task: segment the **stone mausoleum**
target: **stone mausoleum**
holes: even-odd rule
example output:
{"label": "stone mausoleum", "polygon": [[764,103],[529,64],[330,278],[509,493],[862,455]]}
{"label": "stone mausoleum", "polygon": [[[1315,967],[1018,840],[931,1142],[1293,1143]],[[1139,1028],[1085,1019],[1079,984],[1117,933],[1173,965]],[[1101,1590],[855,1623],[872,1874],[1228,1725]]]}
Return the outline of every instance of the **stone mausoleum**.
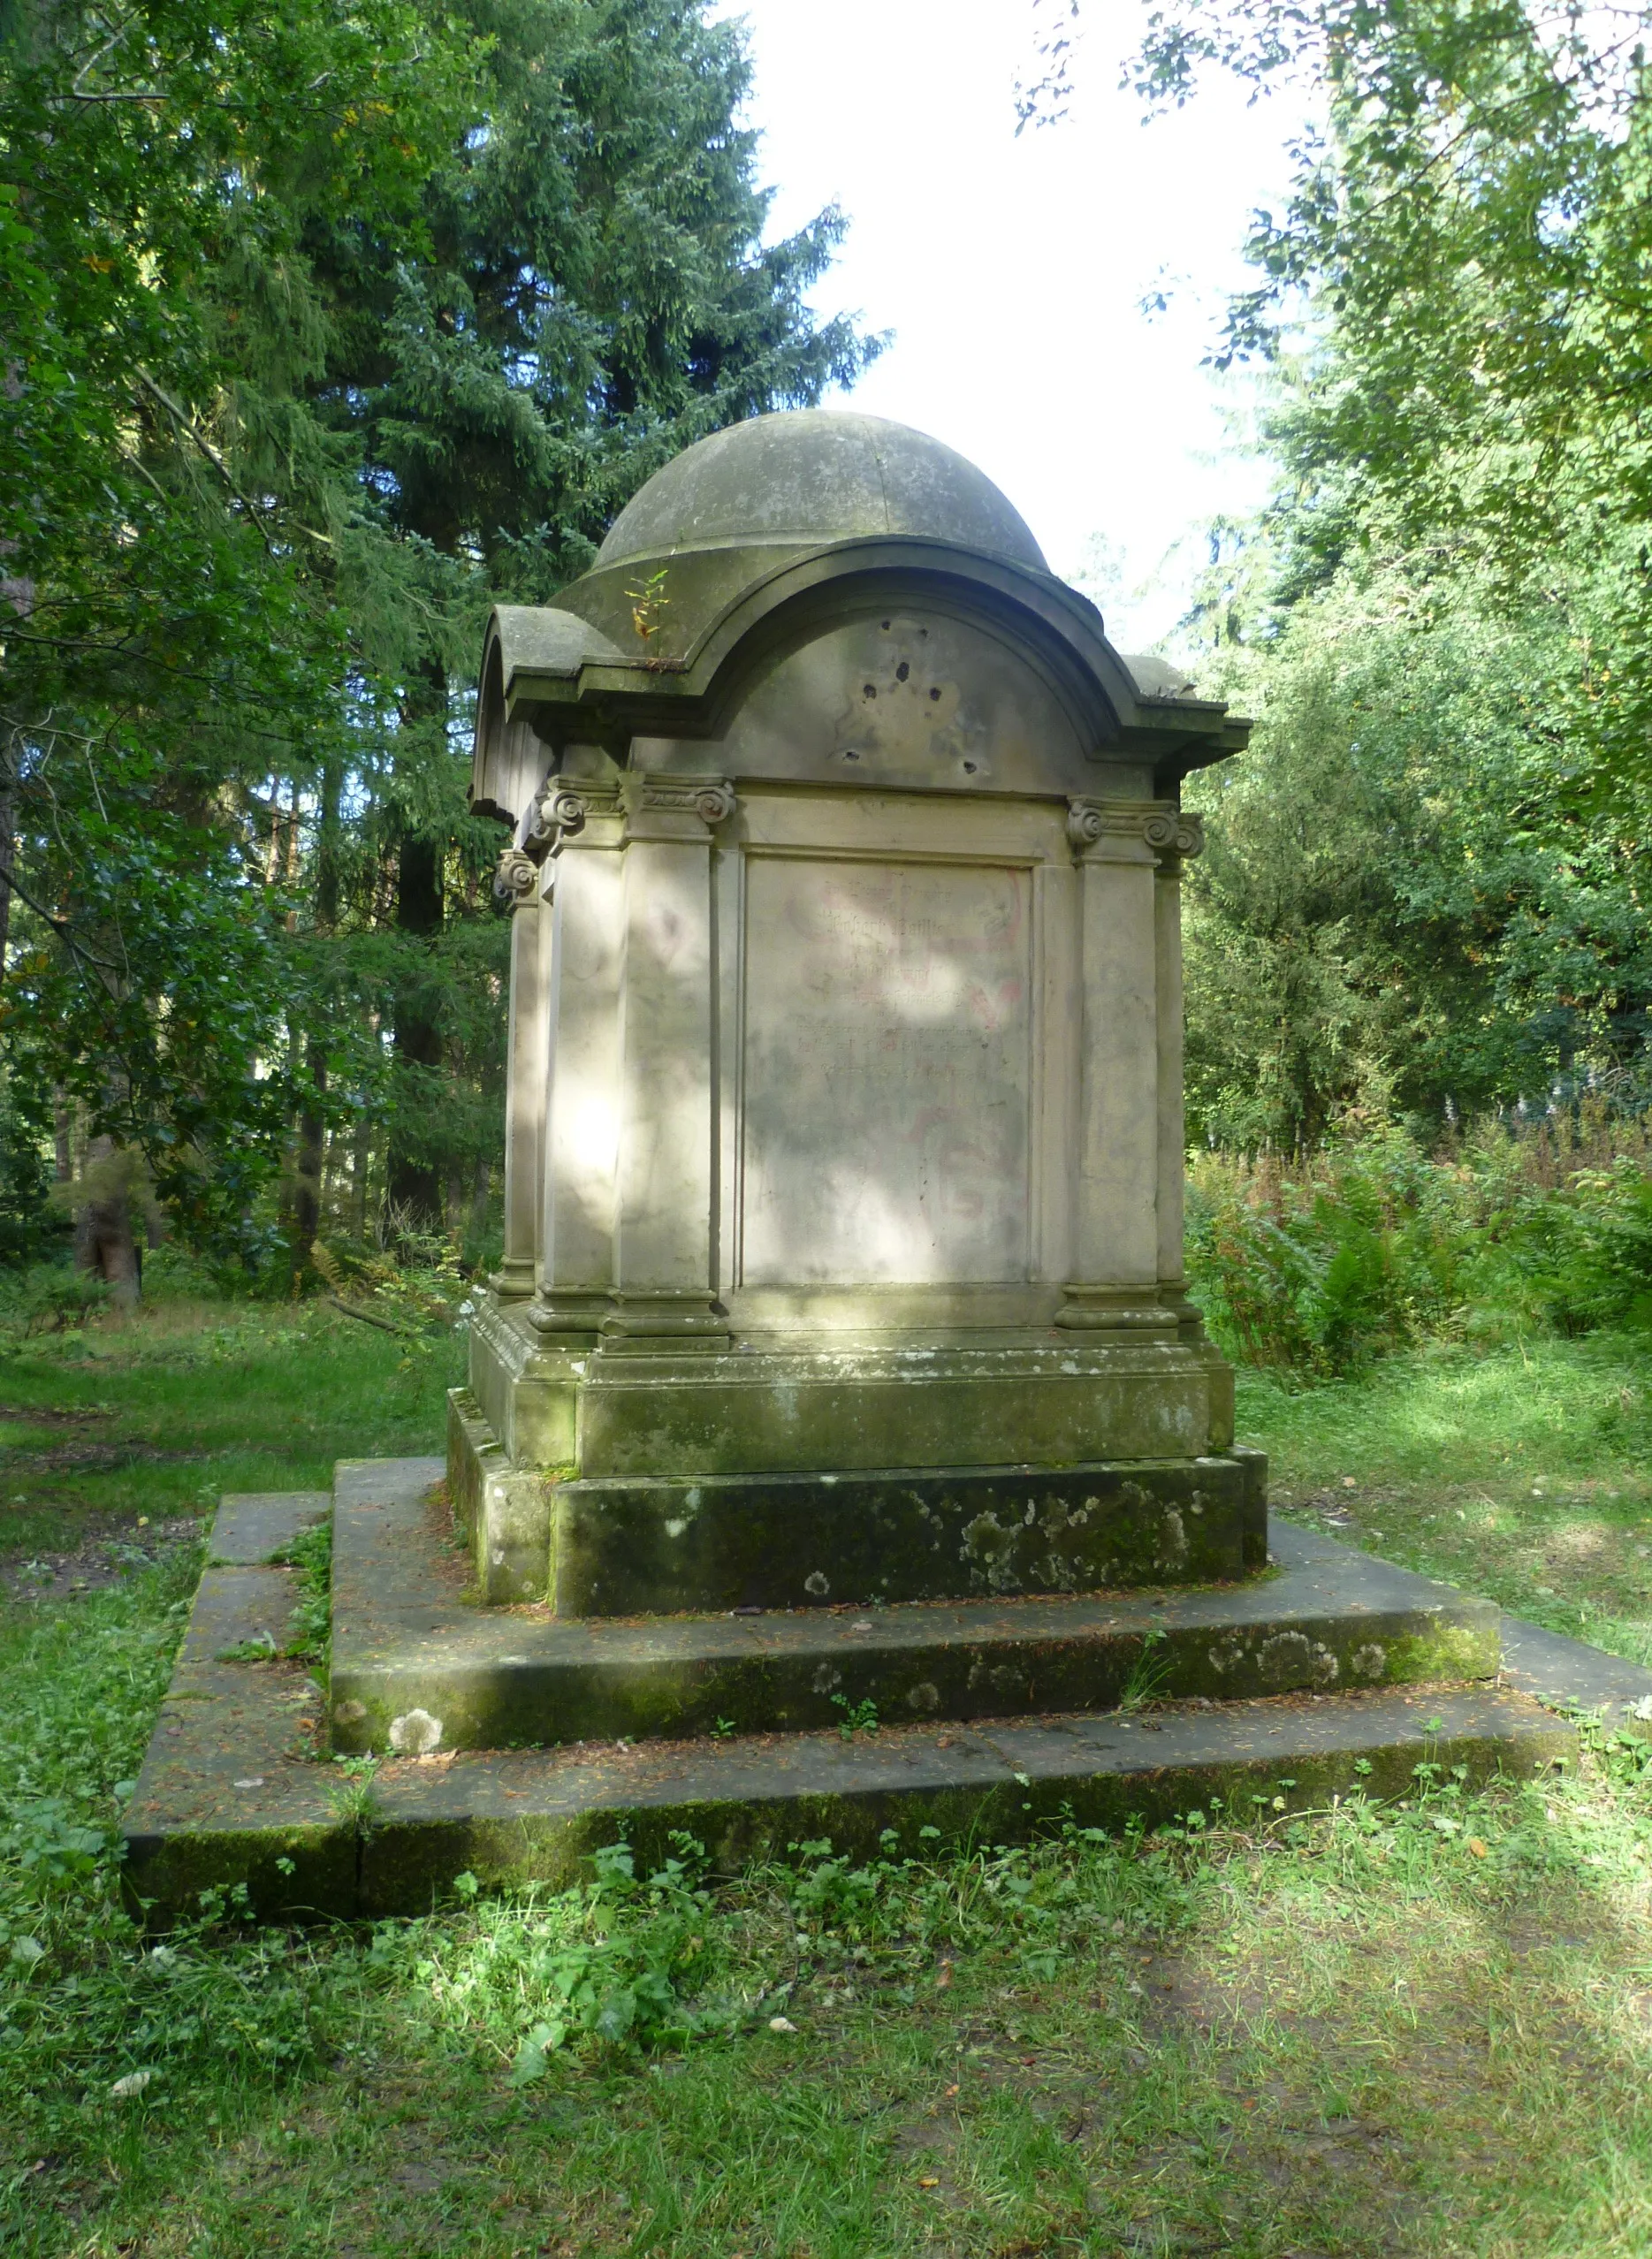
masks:
{"label": "stone mausoleum", "polygon": [[[1184,1290],[1178,880],[1200,833],[1179,802],[1186,774],[1242,749],[1246,728],[1156,662],[1120,657],[1092,605],[1054,577],[1006,498],[945,446],[858,414],[760,417],[694,446],[646,484],[557,607],[497,612],[483,654],[474,799],[512,829],[499,881],[513,909],[506,1252],[471,1329],[469,1386],[452,1398],[448,1461],[341,1461],[331,1492],[228,1497],[126,1829],[127,1888],[163,1921],[208,1884],[244,1883],[260,1913],[412,1913],[453,1882],[572,1879],[588,1850],[622,1833],[650,1860],[687,1834],[723,1860],[826,1836],[849,1855],[1207,1812],[1412,1791],[1419,1767],[1531,1772],[1566,1757],[1569,1730],[1496,1679],[1507,1656],[1497,1609],[1266,1517],[1262,1459],[1234,1444],[1232,1379]],[[282,1653],[306,1589],[293,1540],[331,1515],[331,1644],[324,1685]],[[1594,1700],[1603,1659],[1526,1626],[1526,1670]],[[370,1791],[341,1803],[332,1757],[372,1761]]]}
{"label": "stone mausoleum", "polygon": [[1233,1448],[1232,1379],[1184,1288],[1179,872],[1201,835],[1179,802],[1184,777],[1241,749],[1247,729],[1156,661],[1121,658],[1091,602],[1052,575],[1025,523],[983,475],[934,439],[856,413],[766,415],[708,437],[649,481],[556,608],[496,612],[483,656],[472,799],[514,827],[498,882],[514,907],[505,1259],[472,1332],[470,1391],[455,1400],[451,1464],[474,1519],[478,1583],[491,1600],[547,1599],[565,1616],[1000,1595],[1235,1577],[1266,1555],[1261,1464]]}

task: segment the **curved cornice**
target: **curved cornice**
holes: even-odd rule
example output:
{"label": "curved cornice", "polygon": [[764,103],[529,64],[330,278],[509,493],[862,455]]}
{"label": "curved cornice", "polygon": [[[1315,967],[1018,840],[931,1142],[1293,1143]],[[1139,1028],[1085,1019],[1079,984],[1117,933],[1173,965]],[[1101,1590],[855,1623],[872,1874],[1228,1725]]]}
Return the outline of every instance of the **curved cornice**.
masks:
{"label": "curved cornice", "polygon": [[1001,557],[919,536],[867,536],[788,555],[752,579],[700,627],[681,657],[632,656],[571,609],[499,606],[488,623],[478,713],[475,798],[503,809],[528,766],[520,735],[524,725],[554,751],[573,742],[605,744],[622,761],[631,737],[712,738],[722,733],[754,676],[777,656],[841,620],[913,601],[963,615],[1022,650],[1060,700],[1092,758],[1116,750],[1150,758],[1170,776],[1217,759],[1242,747],[1250,726],[1230,719],[1222,703],[1146,693],[1106,636],[1096,606],[1060,580]]}

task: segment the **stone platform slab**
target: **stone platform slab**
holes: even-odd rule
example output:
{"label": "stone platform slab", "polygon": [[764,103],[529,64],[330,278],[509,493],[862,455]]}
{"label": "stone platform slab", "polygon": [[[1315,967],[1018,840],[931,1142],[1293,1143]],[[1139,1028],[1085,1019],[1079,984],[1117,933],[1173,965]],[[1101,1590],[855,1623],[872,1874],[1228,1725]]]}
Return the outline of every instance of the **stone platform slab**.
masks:
{"label": "stone platform slab", "polygon": [[570,1883],[591,1850],[624,1835],[645,1861],[664,1859],[674,1830],[685,1829],[725,1864],[823,1837],[850,1856],[871,1855],[891,1828],[902,1851],[920,1856],[971,1842],[1014,1843],[1073,1823],[1118,1829],[1134,1818],[1153,1826],[1194,1808],[1306,1810],[1337,1794],[1404,1795],[1417,1787],[1417,1766],[1462,1767],[1473,1785],[1501,1773],[1524,1777],[1569,1759],[1572,1731],[1527,1698],[1491,1689],[1418,1688],[1161,1707],[1144,1711],[910,1726],[844,1739],[839,1731],[446,1754],[383,1763],[367,1786],[319,1758],[312,1732],[316,1690],[294,1665],[210,1660],[270,1617],[269,1571],[221,1571],[199,1599],[187,1649],[124,1823],[126,1889],[154,1927],[190,1912],[202,1888],[244,1883],[258,1915],[365,1917],[423,1913],[465,1872],[489,1884]]}
{"label": "stone platform slab", "polygon": [[1130,1693],[1228,1699],[1414,1682],[1493,1678],[1500,1663],[1497,1609],[1305,1532],[1275,1526],[1274,1572],[1201,1589],[985,1601],[611,1619],[564,1619],[546,1608],[482,1609],[465,1604],[461,1562],[429,1501],[438,1463],[407,1459],[340,1465],[335,1530],[331,1713],[335,1749],[384,1752],[403,1739],[403,1720],[418,1712],[444,1749],[822,1729],[867,1701],[885,1724],[1114,1708]]}
{"label": "stone platform slab", "polygon": [[1605,1724],[1644,1737],[1652,1734],[1652,1671],[1587,1644],[1507,1615],[1503,1617],[1504,1683],[1553,1707],[1600,1713]]}
{"label": "stone platform slab", "polygon": [[[625,1834],[645,1860],[665,1855],[673,1829],[686,1829],[726,1863],[822,1836],[852,1856],[870,1854],[890,1827],[902,1850],[920,1854],[969,1841],[1012,1842],[1063,1825],[1153,1824],[1193,1808],[1302,1810],[1336,1794],[1404,1795],[1416,1785],[1418,1766],[1465,1767],[1471,1783],[1564,1764],[1575,1746],[1570,1727],[1526,1694],[1504,1686],[1397,1686],[1174,1701],[1145,1708],[1009,1716],[925,1720],[845,1738],[833,1730],[631,1742],[605,1737],[549,1750],[461,1751],[380,1763],[367,1781],[326,1759],[322,1692],[304,1667],[278,1658],[243,1660],[249,1645],[281,1642],[300,1580],[262,1559],[203,1575],[177,1670],[125,1822],[127,1889],[156,1926],[192,1910],[202,1888],[244,1883],[258,1914],[357,1917],[423,1911],[463,1872],[489,1883],[570,1882],[592,1848]],[[1652,1691],[1652,1675],[1572,1640],[1504,1618],[1511,1670],[1557,1704],[1627,1714]],[[1359,1571],[1369,1625],[1384,1596],[1457,1595],[1313,1535],[1275,1525],[1279,1572],[1249,1589],[1281,1599]],[[215,1534],[214,1555],[278,1552],[313,1515],[315,1493],[237,1502]],[[1108,1603],[1138,1655],[1147,1628],[1167,1632],[1151,1653],[1176,1652],[1176,1611],[1234,1593],[1121,1596]],[[416,1507],[440,1472],[426,1458],[341,1471],[341,1493],[393,1493]],[[872,1621],[881,1635],[901,1611],[873,1611],[868,1619],[816,1609],[797,1619],[801,1631]],[[456,1595],[450,1620],[509,1627],[521,1615],[467,1611]],[[1024,1665],[1025,1648],[991,1643],[985,1624],[973,1633],[980,1651]],[[1483,1638],[1481,1616],[1443,1618]],[[747,1620],[729,1617],[720,1628],[744,1639]],[[627,1627],[580,1626],[598,1638]]]}

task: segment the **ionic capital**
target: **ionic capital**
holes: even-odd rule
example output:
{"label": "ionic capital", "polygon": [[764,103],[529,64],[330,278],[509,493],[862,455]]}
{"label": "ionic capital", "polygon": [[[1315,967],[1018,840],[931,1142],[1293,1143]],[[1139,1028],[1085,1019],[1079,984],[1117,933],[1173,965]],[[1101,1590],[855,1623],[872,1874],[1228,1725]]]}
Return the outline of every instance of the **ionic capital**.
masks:
{"label": "ionic capital", "polygon": [[1201,817],[1163,802],[1114,802],[1080,796],[1070,801],[1066,831],[1077,860],[1143,862],[1152,858],[1169,870],[1202,850],[1204,840]]}
{"label": "ionic capital", "polygon": [[508,848],[500,855],[493,884],[494,896],[519,907],[533,901],[539,873],[537,865],[531,856],[521,849]]}
{"label": "ionic capital", "polygon": [[637,805],[639,811],[693,813],[712,829],[727,820],[735,811],[738,799],[729,781],[718,778],[684,778],[644,772],[641,778]]}
{"label": "ionic capital", "polygon": [[621,802],[618,786],[571,784],[554,777],[547,781],[536,799],[532,823],[525,843],[529,851],[542,856],[558,848],[567,839],[581,833],[594,818],[620,814]]}

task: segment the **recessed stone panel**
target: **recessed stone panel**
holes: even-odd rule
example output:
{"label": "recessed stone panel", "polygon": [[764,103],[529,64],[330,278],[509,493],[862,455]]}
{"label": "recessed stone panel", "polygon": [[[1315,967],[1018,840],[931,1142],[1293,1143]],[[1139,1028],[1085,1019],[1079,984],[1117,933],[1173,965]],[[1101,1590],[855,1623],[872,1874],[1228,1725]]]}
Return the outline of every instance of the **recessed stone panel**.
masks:
{"label": "recessed stone panel", "polygon": [[[1095,774],[1062,700],[1025,655],[987,630],[979,620],[898,608],[833,627],[781,657],[752,687],[722,742],[719,757],[731,776],[827,780],[860,788],[1079,794],[1094,788]],[[1149,771],[1130,775],[1144,798],[1152,790]]]}
{"label": "recessed stone panel", "polygon": [[1024,868],[754,856],[747,879],[741,1276],[746,1286],[1023,1280],[1028,1275],[1032,1008],[1032,875]]}

